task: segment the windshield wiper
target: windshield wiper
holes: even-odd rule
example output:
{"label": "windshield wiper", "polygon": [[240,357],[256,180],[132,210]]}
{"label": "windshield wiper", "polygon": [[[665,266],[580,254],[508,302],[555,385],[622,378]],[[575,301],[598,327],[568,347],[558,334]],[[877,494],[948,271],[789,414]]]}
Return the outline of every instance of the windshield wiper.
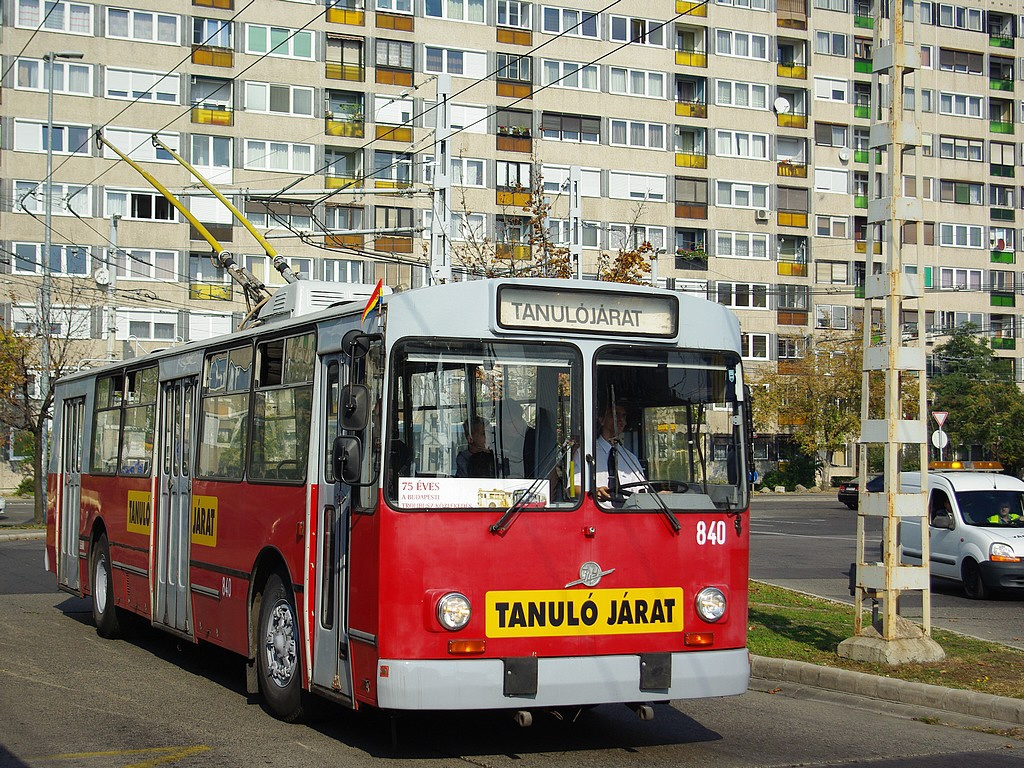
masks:
{"label": "windshield wiper", "polygon": [[[508,508],[499,520],[489,526],[488,531],[493,534],[502,535],[507,532],[516,516],[531,502],[543,483],[549,481],[549,476],[536,478],[520,497]],[[554,445],[536,466],[545,466],[553,458],[557,458],[556,464],[564,459],[565,455],[575,447],[575,441],[567,440],[563,446]]]}
{"label": "windshield wiper", "polygon": [[[653,497],[660,513],[666,517],[674,533],[679,533],[682,527],[676,515],[669,509],[655,489],[654,483],[659,482],[645,479],[631,484],[638,486],[647,486],[648,494]],[[596,462],[592,454],[588,454],[586,459],[591,471],[591,495],[597,503],[596,492]],[[610,500],[620,503],[624,502],[625,496],[620,493]],[[641,472],[643,468],[638,468]]]}

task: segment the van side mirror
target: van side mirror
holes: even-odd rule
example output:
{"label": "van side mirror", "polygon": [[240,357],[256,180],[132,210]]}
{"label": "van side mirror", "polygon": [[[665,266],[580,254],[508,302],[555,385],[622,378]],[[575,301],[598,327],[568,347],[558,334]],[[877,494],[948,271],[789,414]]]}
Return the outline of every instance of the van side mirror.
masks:
{"label": "van side mirror", "polygon": [[347,435],[336,436],[332,449],[332,465],[335,477],[348,485],[354,485],[360,480],[361,470],[361,445],[358,437]]}
{"label": "van side mirror", "polygon": [[931,521],[931,527],[950,530],[953,530],[954,524],[952,515],[948,513],[939,513],[934,516]]}

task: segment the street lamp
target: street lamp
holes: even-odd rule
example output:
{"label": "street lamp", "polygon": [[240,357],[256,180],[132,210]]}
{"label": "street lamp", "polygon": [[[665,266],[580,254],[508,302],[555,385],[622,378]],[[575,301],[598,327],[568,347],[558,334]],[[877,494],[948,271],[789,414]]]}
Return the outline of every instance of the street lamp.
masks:
{"label": "street lamp", "polygon": [[[40,308],[41,314],[42,349],[41,360],[40,394],[44,405],[50,386],[50,268],[52,200],[53,146],[53,122],[54,62],[59,59],[80,60],[85,56],[82,52],[72,51],[60,51],[46,53],[42,59],[46,62],[44,74],[48,74],[48,86],[46,150],[46,159],[44,226],[44,251],[41,261],[42,279]],[[43,513],[45,519],[47,506],[47,486],[48,442],[45,423],[45,413],[40,413],[43,426],[41,432],[41,478],[36,479],[41,489]]]}

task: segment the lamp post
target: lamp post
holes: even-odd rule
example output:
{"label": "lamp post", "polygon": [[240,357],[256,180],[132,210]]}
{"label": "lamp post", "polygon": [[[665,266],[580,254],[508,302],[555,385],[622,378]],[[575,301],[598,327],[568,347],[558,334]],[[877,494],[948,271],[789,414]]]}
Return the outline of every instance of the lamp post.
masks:
{"label": "lamp post", "polygon": [[[41,262],[42,277],[40,311],[41,317],[40,329],[42,336],[40,389],[41,401],[45,404],[50,386],[50,262],[52,242],[51,231],[52,203],[53,144],[53,122],[54,62],[58,59],[82,59],[85,54],[75,51],[60,51],[46,53],[43,58],[45,65],[44,73],[48,78],[47,89],[48,96],[47,109],[46,159],[46,174],[44,182],[45,197],[44,224],[44,247]],[[48,434],[46,434],[45,412],[40,414],[42,426],[40,431],[41,447],[41,478],[37,478],[41,492],[44,520],[46,515],[47,499]]]}

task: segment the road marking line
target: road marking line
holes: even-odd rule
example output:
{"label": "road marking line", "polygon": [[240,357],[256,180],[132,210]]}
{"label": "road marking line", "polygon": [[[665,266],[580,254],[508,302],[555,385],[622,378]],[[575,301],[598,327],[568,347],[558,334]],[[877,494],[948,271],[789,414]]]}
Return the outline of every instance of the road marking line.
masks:
{"label": "road marking line", "polygon": [[150,768],[154,766],[175,762],[182,759],[211,749],[205,745],[197,745],[189,747],[161,747],[145,749],[133,749],[60,754],[31,758],[33,760],[43,761],[48,760],[73,760],[104,757],[120,757],[138,755],[144,755],[157,753],[160,755],[150,759],[124,766],[123,768]]}

